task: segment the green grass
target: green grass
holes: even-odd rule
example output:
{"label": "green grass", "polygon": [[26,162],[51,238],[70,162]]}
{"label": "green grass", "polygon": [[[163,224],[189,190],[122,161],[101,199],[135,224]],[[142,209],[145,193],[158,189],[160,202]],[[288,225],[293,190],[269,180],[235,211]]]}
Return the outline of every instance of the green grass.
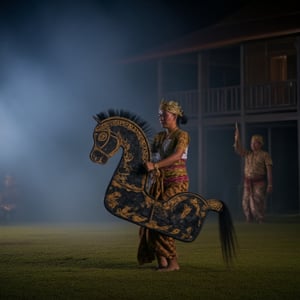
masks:
{"label": "green grass", "polygon": [[152,299],[209,299],[239,299],[248,300],[258,299],[287,300],[300,299],[300,217],[276,217],[261,225],[236,222],[235,226],[239,244],[237,260],[232,267],[226,267],[222,260],[217,223],[214,219],[206,221],[201,233],[193,243],[177,242],[181,271],[162,273],[154,271],[155,263],[139,267],[136,260],[138,241],[138,229],[135,225],[119,220],[116,225],[105,224],[31,225],[4,225],[0,227],[0,299],[117,299],[139,299],[143,300]]}

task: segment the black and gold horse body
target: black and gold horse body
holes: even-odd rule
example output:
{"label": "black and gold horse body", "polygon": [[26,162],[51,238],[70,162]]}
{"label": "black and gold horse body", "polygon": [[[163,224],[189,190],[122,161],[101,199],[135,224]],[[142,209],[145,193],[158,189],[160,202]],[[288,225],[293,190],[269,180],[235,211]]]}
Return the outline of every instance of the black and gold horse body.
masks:
{"label": "black and gold horse body", "polygon": [[224,202],[214,199],[205,199],[200,195],[195,193],[185,192],[177,194],[164,202],[160,202],[148,194],[146,187],[148,179],[148,175],[144,168],[145,162],[151,160],[150,148],[146,134],[147,129],[147,124],[136,116],[124,111],[114,111],[112,110],[107,113],[101,113],[94,117],[97,122],[93,135],[94,140],[94,144],[90,154],[90,158],[94,163],[105,164],[121,147],[123,150],[122,156],[107,188],[104,201],[106,209],[115,216],[144,227],[152,229],[181,241],[190,242],[194,240],[200,232],[206,216],[209,211],[214,211],[219,213],[220,236],[221,240],[223,257],[227,261],[231,259],[235,249],[235,238],[233,224],[228,210]]}

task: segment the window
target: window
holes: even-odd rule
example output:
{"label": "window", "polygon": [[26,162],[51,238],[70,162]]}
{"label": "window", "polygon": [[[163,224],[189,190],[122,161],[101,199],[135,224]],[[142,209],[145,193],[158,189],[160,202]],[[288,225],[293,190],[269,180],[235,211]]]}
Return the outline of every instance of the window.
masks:
{"label": "window", "polygon": [[270,59],[270,80],[273,81],[286,81],[287,79],[287,55],[279,55],[275,56],[271,56]]}

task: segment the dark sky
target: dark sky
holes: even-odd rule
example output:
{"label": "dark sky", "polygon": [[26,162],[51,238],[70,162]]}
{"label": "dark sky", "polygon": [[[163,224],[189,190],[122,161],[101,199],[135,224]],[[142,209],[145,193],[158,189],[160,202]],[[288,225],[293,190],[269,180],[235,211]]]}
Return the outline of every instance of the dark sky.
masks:
{"label": "dark sky", "polygon": [[102,199],[118,158],[104,166],[95,165],[88,159],[92,144],[92,134],[95,124],[92,115],[111,108],[125,109],[135,112],[148,121],[157,121],[156,91],[152,81],[154,75],[153,69],[143,66],[137,69],[142,73],[136,73],[136,67],[124,66],[115,63],[121,58],[136,54],[217,21],[241,5],[244,1],[222,1],[218,0],[192,2],[160,1],[134,1],[116,0],[104,1],[88,0],[80,1],[30,0],[24,1],[2,0],[0,6],[0,138],[1,142],[0,163],[0,174],[1,178],[8,173],[15,176],[21,195],[20,213],[26,220],[49,220],[106,219],[110,217],[103,207]]}
{"label": "dark sky", "polygon": [[[122,50],[124,54],[139,52],[146,48],[155,46],[166,40],[170,40],[218,21],[227,15],[237,10],[245,4],[251,2],[248,0],[230,0],[188,1],[156,0],[149,1],[131,0],[52,0],[28,0],[24,1],[10,0],[2,0],[0,5],[1,9],[1,16],[2,29],[6,30],[10,33],[19,37],[19,39],[25,38],[21,42],[26,43],[40,43],[40,38],[43,38],[43,27],[47,22],[52,23],[54,27],[57,20],[63,16],[67,17],[73,14],[74,17],[85,22],[84,17],[92,13],[105,22],[105,26],[110,30],[114,30],[114,34],[119,34],[120,39],[124,38]],[[108,44],[112,41],[107,41]]]}

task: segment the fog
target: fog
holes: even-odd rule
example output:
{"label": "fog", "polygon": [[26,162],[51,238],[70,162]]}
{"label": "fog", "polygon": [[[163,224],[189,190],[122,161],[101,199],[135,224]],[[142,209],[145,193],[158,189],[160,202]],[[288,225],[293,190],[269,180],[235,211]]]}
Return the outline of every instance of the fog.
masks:
{"label": "fog", "polygon": [[114,157],[104,166],[96,165],[89,160],[89,155],[92,145],[92,135],[95,124],[92,116],[101,111],[105,111],[110,108],[125,109],[138,113],[141,117],[150,122],[156,118],[156,96],[155,83],[145,80],[155,74],[151,66],[125,66],[119,63],[120,59],[132,53],[140,51],[142,47],[139,43],[145,43],[146,39],[137,40],[138,36],[143,36],[143,26],[135,26],[130,14],[131,7],[124,11],[124,7],[115,8],[96,5],[96,1],[86,1],[85,4],[68,6],[46,5],[38,4],[21,12],[16,13],[1,21],[0,72],[0,137],[1,141],[0,168],[1,181],[6,174],[14,176],[19,196],[17,218],[26,221],[58,221],[115,220],[104,208],[103,199],[106,187],[117,164],[119,156]]}
{"label": "fog", "polygon": [[[184,6],[176,2],[154,0],[150,2],[113,0],[109,1],[91,0],[79,1],[47,1],[29,0],[0,3],[0,33],[1,37],[0,52],[0,136],[1,143],[0,160],[0,184],[8,173],[14,177],[18,194],[18,206],[16,219],[22,221],[114,221],[118,220],[104,209],[103,200],[106,188],[118,163],[121,153],[112,158],[106,165],[97,165],[90,161],[89,156],[93,143],[92,136],[95,125],[93,115],[111,108],[128,110],[137,114],[149,123],[154,130],[160,128],[157,118],[157,103],[156,66],[154,62],[131,64],[120,63],[125,59],[142,53],[161,44],[197,29],[220,17],[229,7],[222,2],[222,5],[193,3]],[[196,192],[197,177],[190,184]],[[200,16],[195,14],[196,9]]]}

